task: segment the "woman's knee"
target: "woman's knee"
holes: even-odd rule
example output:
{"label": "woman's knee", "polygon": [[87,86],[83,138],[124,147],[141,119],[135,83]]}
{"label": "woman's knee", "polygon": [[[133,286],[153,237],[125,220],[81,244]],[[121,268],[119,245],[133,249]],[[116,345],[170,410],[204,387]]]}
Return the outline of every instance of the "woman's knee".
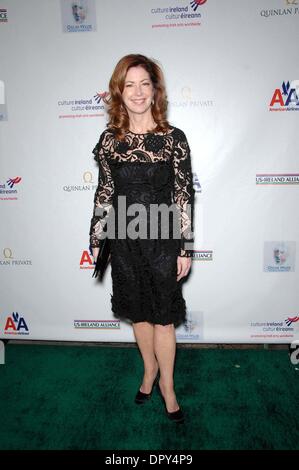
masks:
{"label": "woman's knee", "polygon": [[174,329],[174,324],[160,325],[162,324],[156,324],[155,327],[156,330],[162,333],[164,333],[166,334],[173,331]]}

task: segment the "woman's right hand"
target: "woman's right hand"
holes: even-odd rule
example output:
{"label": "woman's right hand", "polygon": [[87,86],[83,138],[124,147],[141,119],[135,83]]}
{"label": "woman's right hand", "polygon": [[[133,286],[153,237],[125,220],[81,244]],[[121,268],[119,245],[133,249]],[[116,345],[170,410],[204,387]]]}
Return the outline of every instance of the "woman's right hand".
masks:
{"label": "woman's right hand", "polygon": [[94,247],[93,249],[92,247],[92,253],[94,260],[95,264],[96,263],[97,257],[99,253],[99,249],[98,247]]}

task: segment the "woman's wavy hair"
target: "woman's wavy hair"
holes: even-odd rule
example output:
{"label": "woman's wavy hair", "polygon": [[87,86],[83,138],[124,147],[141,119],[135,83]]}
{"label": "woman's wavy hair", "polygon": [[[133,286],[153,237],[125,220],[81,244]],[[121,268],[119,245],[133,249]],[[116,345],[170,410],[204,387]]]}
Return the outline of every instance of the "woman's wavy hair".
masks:
{"label": "woman's wavy hair", "polygon": [[146,56],[139,54],[130,54],[121,58],[117,64],[114,70],[109,83],[109,95],[103,99],[107,106],[107,110],[109,117],[108,127],[113,129],[115,133],[115,137],[119,140],[124,140],[126,131],[129,130],[129,117],[126,109],[123,103],[122,95],[124,87],[125,77],[130,67],[141,66],[148,72],[154,88],[154,102],[151,108],[153,118],[157,125],[156,131],[166,132],[169,128],[169,124],[166,117],[167,107],[167,98],[163,73],[160,67],[155,60],[147,58]]}

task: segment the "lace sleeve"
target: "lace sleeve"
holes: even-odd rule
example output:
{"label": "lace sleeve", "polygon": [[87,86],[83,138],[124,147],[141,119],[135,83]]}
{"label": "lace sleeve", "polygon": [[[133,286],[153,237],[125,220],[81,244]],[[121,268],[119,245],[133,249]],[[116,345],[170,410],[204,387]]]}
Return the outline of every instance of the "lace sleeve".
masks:
{"label": "lace sleeve", "polygon": [[176,128],[173,133],[174,137],[173,165],[174,171],[174,201],[178,207],[180,218],[181,247],[180,256],[187,257],[192,257],[194,241],[193,226],[194,204],[194,197],[195,191],[193,187],[193,180],[189,145],[184,132]]}
{"label": "lace sleeve", "polygon": [[99,141],[93,150],[94,158],[99,164],[99,168],[98,185],[95,193],[93,215],[91,219],[89,235],[90,237],[90,248],[99,247],[102,239],[106,236],[105,228],[108,216],[112,206],[112,199],[114,192],[114,183],[111,175],[111,171],[108,163],[106,157],[111,152],[112,140],[112,134],[105,130],[101,135]]}

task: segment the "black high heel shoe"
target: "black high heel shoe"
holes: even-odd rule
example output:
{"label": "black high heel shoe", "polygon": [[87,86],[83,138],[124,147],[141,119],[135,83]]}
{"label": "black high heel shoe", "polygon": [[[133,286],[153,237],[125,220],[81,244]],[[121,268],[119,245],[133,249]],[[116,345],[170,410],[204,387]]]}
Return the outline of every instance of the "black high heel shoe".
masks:
{"label": "black high heel shoe", "polygon": [[144,393],[139,390],[138,391],[135,397],[135,403],[138,404],[143,404],[147,402],[151,397],[155,386],[157,385],[159,377],[159,373],[158,373],[153,383],[152,389],[150,393],[148,394]]}
{"label": "black high heel shoe", "polygon": [[168,412],[166,405],[166,403],[161,391],[159,384],[158,382],[157,386],[157,390],[160,397],[165,408],[166,413],[170,421],[180,424],[184,423],[184,415],[181,409],[181,408],[173,412]]}

